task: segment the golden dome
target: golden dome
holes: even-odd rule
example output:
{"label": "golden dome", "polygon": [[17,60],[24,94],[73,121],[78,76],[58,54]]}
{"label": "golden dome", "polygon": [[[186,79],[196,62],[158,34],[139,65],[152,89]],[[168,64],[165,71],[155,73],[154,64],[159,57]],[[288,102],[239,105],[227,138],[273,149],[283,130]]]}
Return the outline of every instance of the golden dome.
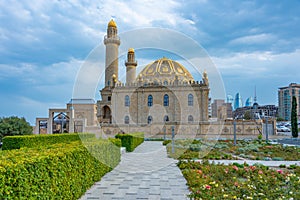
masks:
{"label": "golden dome", "polygon": [[112,18],[108,24],[108,27],[113,27],[117,28],[117,26],[114,20]]}
{"label": "golden dome", "polygon": [[134,49],[133,48],[129,48],[128,51],[128,53],[134,53]]}
{"label": "golden dome", "polygon": [[162,58],[157,60],[147,65],[146,66],[140,73],[137,77],[143,77],[143,81],[148,82],[158,82],[173,81],[176,79],[180,81],[194,81],[193,77],[190,73],[184,66],[177,62],[173,60],[164,57]]}

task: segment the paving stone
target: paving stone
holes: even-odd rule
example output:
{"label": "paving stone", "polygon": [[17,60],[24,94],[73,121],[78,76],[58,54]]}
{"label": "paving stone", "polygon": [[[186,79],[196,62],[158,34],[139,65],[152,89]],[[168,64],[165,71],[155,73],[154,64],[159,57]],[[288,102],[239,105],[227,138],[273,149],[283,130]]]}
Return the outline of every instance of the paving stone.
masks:
{"label": "paving stone", "polygon": [[122,154],[121,161],[117,167],[107,174],[80,198],[80,200],[93,199],[99,199],[103,200],[110,199],[130,200],[135,199],[141,199],[156,200],[160,199],[171,200],[179,200],[188,199],[186,197],[189,191],[186,185],[186,181],[182,175],[176,164],[176,160],[167,157],[165,146],[162,146],[161,142],[154,142],[146,141],[136,148],[134,152]]}

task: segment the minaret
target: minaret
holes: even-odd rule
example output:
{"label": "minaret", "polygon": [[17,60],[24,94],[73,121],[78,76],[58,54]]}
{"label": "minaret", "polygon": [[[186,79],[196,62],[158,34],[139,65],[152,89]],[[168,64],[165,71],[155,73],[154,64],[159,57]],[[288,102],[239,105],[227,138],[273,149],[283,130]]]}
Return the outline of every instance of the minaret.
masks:
{"label": "minaret", "polygon": [[114,86],[114,82],[118,81],[118,50],[120,43],[120,39],[117,34],[117,26],[113,19],[108,24],[107,30],[107,34],[104,38],[104,43],[106,46],[106,51],[105,70],[105,86]]}
{"label": "minaret", "polygon": [[127,56],[127,61],[125,62],[126,70],[126,82],[127,84],[132,83],[135,81],[136,75],[136,69],[137,63],[135,59],[135,53],[133,48],[129,48]]}

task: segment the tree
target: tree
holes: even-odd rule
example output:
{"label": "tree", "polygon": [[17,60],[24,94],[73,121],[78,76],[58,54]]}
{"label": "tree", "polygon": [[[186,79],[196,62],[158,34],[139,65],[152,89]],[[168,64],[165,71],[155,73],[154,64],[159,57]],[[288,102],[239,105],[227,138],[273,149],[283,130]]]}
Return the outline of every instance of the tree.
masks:
{"label": "tree", "polygon": [[292,101],[291,119],[292,132],[292,136],[296,138],[297,136],[298,138],[298,128],[297,113],[297,103],[296,98],[297,97],[293,96]]}
{"label": "tree", "polygon": [[0,140],[2,140],[2,138],[6,136],[21,135],[27,135],[32,134],[33,129],[32,128],[28,122],[26,121],[24,117],[20,118],[15,116],[10,116],[12,117],[6,117],[0,118]]}
{"label": "tree", "polygon": [[251,112],[249,110],[245,112],[244,115],[244,119],[247,120],[251,120],[252,119]]}

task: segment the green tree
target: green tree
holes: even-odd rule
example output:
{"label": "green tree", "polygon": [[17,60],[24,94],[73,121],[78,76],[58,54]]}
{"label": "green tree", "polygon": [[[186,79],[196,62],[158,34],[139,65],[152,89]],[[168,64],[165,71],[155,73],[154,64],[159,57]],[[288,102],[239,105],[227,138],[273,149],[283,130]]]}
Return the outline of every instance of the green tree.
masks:
{"label": "green tree", "polygon": [[2,140],[2,138],[6,136],[21,135],[27,135],[32,134],[33,129],[32,128],[28,122],[26,121],[24,117],[20,118],[15,116],[10,116],[12,117],[6,117],[0,118],[0,140]]}
{"label": "green tree", "polygon": [[253,119],[252,118],[251,113],[248,109],[248,111],[245,111],[244,115],[244,119],[247,120]]}
{"label": "green tree", "polygon": [[293,96],[292,101],[291,119],[292,132],[292,136],[296,138],[297,136],[298,138],[298,129],[297,114],[297,103],[296,98],[297,97]]}

